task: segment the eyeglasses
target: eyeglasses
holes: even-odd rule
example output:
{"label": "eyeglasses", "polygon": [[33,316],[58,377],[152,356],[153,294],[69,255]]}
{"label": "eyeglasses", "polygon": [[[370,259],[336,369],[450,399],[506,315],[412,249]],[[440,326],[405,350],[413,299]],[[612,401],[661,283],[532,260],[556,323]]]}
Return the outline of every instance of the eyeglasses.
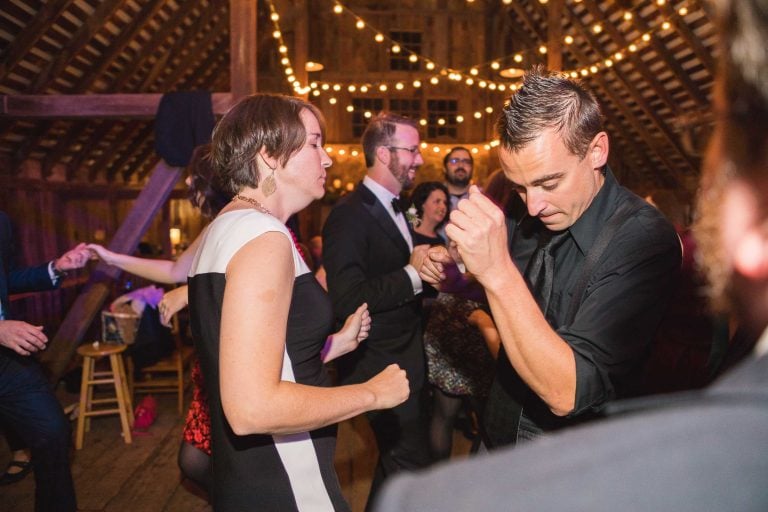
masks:
{"label": "eyeglasses", "polygon": [[473,165],[473,161],[471,159],[463,158],[458,158],[454,157],[448,159],[448,163],[455,165],[456,164],[461,163],[467,165]]}
{"label": "eyeglasses", "polygon": [[408,152],[413,156],[420,153],[420,149],[418,146],[409,148],[392,146],[385,146],[387,149],[392,150],[403,150]]}

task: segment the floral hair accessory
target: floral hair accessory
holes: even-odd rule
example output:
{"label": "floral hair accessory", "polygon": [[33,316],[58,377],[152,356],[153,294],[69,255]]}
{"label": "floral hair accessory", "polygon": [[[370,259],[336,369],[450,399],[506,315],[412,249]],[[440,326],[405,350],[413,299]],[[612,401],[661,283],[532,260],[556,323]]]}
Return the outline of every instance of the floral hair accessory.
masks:
{"label": "floral hair accessory", "polygon": [[415,206],[412,203],[411,206],[406,210],[405,215],[407,220],[414,228],[418,227],[421,223],[421,219],[418,215],[418,212]]}

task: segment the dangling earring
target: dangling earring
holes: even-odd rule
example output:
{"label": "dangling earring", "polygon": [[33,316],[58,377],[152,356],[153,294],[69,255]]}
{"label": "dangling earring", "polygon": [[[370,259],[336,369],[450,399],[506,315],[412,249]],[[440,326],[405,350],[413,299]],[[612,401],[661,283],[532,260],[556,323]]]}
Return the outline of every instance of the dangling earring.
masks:
{"label": "dangling earring", "polygon": [[274,177],[276,167],[271,167],[267,162],[263,156],[261,156],[266,166],[270,168],[272,172],[269,176],[265,177],[261,182],[260,187],[265,197],[272,195],[276,190],[276,181]]}

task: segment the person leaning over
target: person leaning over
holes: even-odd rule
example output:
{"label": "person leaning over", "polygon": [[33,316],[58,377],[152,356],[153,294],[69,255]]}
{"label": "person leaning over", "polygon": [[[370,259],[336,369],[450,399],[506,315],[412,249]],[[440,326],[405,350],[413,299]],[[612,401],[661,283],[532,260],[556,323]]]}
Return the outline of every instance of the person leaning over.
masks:
{"label": "person leaning over", "polygon": [[[575,80],[537,68],[526,73],[522,88],[511,97],[497,124],[501,145],[499,156],[505,174],[526,204],[528,215],[510,229],[511,245],[503,212],[474,186],[450,217],[446,232],[456,244],[465,266],[484,287],[503,345],[484,417],[490,445],[509,445],[588,418],[608,401],[629,393],[632,377],[642,363],[663,314],[681,262],[680,244],[673,228],[657,210],[618,184],[608,165],[609,137],[602,127],[600,108],[594,96]],[[427,282],[437,283],[443,276],[443,264],[451,260],[444,248],[432,248],[420,271]]]}

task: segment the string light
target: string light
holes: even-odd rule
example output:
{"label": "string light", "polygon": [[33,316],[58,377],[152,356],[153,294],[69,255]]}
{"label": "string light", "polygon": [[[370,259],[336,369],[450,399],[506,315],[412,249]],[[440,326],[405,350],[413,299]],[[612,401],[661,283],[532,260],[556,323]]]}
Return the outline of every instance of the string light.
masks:
{"label": "string light", "polygon": [[[374,40],[378,43],[389,41],[388,46],[393,53],[406,53],[411,63],[422,61],[426,70],[432,72],[436,71],[437,75],[420,77],[413,80],[412,84],[415,89],[421,88],[424,84],[439,85],[439,74],[468,87],[477,87],[494,91],[517,90],[517,84],[501,81],[494,81],[487,78],[479,79],[482,67],[496,72],[503,67],[499,59],[469,67],[467,72],[440,66],[430,59],[401,46],[398,42],[389,38],[370,24],[367,20],[354,13],[340,2],[334,0],[333,9],[334,14],[343,14],[346,10],[353,18],[355,26],[358,30],[369,29],[374,33]],[[668,30],[674,26],[669,20],[663,19],[651,24],[651,29],[635,41],[630,41],[626,47],[615,50],[610,58],[589,63],[579,69],[563,71],[571,76],[587,76],[613,67],[616,61],[622,60],[626,51],[632,53],[636,52],[646,43],[650,42],[653,30]],[[276,26],[272,35],[280,41],[278,49],[281,55],[281,64],[286,67],[290,67],[290,61],[287,57],[288,49],[284,42],[278,25],[279,15],[275,10],[271,0],[267,0],[271,10],[270,18]],[[383,81],[373,84],[350,84],[350,93],[357,89],[365,93],[371,85],[381,91],[385,91],[393,87],[397,90],[405,90],[405,85],[401,83],[388,83]],[[287,72],[288,80],[294,90],[310,92],[317,97],[317,86],[303,86],[294,75]],[[523,50],[512,55],[512,60],[519,65],[525,62],[525,55],[532,54],[533,50]],[[604,32],[603,23],[594,23],[591,30],[597,34]],[[630,21],[635,17],[631,10],[626,10],[621,17],[626,21]],[[684,17],[689,11],[685,4],[677,8],[677,13]],[[574,36],[566,34],[563,41],[569,45],[575,42]],[[535,49],[540,54],[545,55],[548,49],[544,44]],[[658,6],[666,5],[666,0],[655,0]],[[504,0],[505,5],[511,4],[513,0]],[[580,0],[570,0],[578,4]]]}

